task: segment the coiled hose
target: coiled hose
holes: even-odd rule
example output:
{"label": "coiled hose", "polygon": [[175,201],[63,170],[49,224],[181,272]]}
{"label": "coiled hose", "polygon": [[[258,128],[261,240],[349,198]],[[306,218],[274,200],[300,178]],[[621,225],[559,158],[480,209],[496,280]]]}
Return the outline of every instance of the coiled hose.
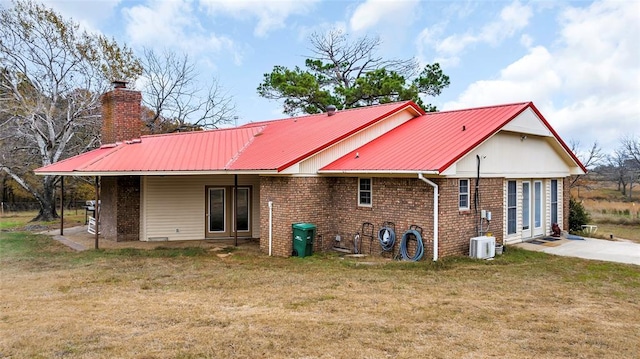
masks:
{"label": "coiled hose", "polygon": [[[424,245],[422,241],[422,237],[418,231],[411,229],[403,234],[401,241],[400,250],[403,260],[413,261],[417,261],[421,259],[424,254]],[[417,241],[416,250],[414,256],[410,258],[408,254],[408,238],[410,234],[414,235]]]}
{"label": "coiled hose", "polygon": [[392,251],[395,244],[396,237],[395,233],[393,229],[385,226],[380,229],[378,233],[378,239],[383,251]]}

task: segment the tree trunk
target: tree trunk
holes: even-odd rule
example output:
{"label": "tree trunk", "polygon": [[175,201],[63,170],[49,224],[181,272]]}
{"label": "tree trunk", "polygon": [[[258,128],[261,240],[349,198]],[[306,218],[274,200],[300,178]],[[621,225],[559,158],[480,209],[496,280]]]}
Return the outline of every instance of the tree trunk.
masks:
{"label": "tree trunk", "polygon": [[56,195],[55,186],[55,176],[46,176],[43,182],[43,192],[35,197],[40,205],[40,207],[38,215],[30,221],[51,221],[55,219],[60,218],[56,210],[55,199]]}

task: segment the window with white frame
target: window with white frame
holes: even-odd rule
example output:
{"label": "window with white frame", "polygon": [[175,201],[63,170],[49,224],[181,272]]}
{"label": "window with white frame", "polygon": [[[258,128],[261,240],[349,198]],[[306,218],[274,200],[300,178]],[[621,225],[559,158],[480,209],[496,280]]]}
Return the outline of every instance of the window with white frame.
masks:
{"label": "window with white frame", "polygon": [[470,195],[470,183],[469,179],[459,179],[459,209],[462,210],[469,210],[470,208],[470,199],[469,201]]}
{"label": "window with white frame", "polygon": [[517,194],[516,181],[508,181],[507,188],[507,233],[508,235],[517,233],[516,226],[517,204]]}
{"label": "window with white frame", "polygon": [[371,178],[359,178],[358,197],[358,202],[359,206],[372,206],[372,182]]}
{"label": "window with white frame", "polygon": [[554,223],[559,223],[558,220],[558,180],[551,180],[551,222]]}

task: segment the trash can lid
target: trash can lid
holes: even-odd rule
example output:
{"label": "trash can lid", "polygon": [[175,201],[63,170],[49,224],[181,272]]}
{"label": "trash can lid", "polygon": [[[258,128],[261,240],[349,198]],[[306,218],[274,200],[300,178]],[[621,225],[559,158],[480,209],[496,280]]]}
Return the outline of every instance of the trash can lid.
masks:
{"label": "trash can lid", "polygon": [[312,229],[316,229],[316,225],[315,225],[311,223],[307,223],[301,222],[303,223],[296,223],[292,224],[292,226],[294,229],[307,230]]}

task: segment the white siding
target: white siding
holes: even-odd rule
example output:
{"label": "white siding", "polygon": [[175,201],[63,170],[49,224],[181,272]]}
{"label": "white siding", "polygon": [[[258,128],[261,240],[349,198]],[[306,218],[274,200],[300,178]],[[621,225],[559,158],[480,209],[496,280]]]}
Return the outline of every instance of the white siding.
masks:
{"label": "white siding", "polygon": [[556,141],[547,137],[540,137],[528,135],[526,139],[522,139],[520,134],[516,134],[509,132],[499,132],[458,161],[455,167],[455,171],[446,171],[448,176],[465,178],[466,177],[476,177],[477,165],[476,154],[481,157],[481,177],[531,178],[553,178],[570,176],[570,167],[556,151],[549,141]]}
{"label": "white siding", "polygon": [[531,108],[527,108],[527,109],[506,125],[502,129],[506,131],[518,132],[519,133],[536,135],[552,137],[553,135],[551,132],[538,117],[535,113]]}
{"label": "white siding", "polygon": [[[211,176],[203,175],[201,176],[148,176],[142,178],[141,228],[140,241],[157,240],[199,240],[205,238],[205,186],[234,186],[234,175],[223,175]],[[238,186],[252,186],[251,200],[252,204],[251,222],[253,237],[260,237],[259,187],[260,181],[259,176],[243,175],[238,175]]]}
{"label": "white siding", "polygon": [[[405,110],[379,122],[328,148],[301,162],[299,168],[299,173],[304,174],[316,174],[318,170],[348,153],[397,127],[415,117],[415,114],[410,110]],[[283,173],[289,173],[288,170]]]}

